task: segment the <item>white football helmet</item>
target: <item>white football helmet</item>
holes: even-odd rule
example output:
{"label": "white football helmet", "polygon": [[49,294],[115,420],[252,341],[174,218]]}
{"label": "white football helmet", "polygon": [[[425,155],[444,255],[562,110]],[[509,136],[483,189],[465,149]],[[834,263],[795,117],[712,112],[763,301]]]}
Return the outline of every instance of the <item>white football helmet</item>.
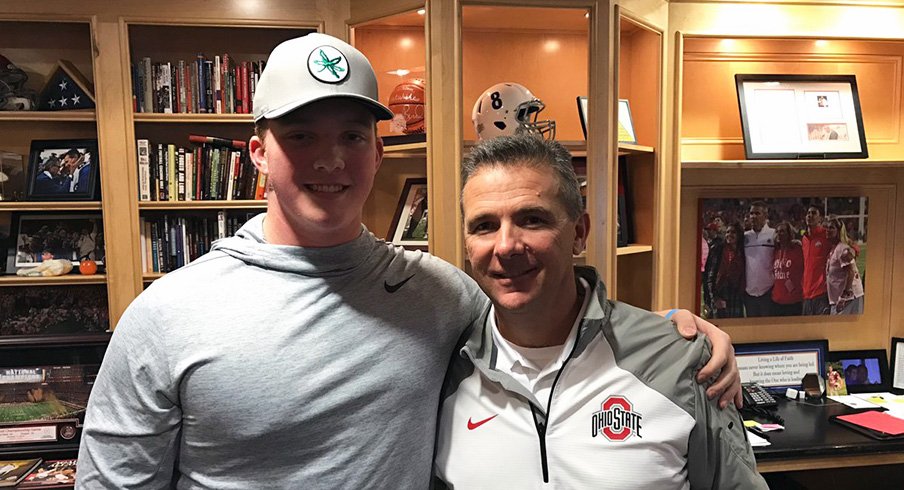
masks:
{"label": "white football helmet", "polygon": [[525,87],[518,83],[497,83],[487,89],[477,100],[472,111],[472,119],[479,139],[483,140],[505,135],[513,135],[524,132],[532,133],[550,140],[555,139],[555,121],[551,120],[536,121],[539,114],[546,106]]}

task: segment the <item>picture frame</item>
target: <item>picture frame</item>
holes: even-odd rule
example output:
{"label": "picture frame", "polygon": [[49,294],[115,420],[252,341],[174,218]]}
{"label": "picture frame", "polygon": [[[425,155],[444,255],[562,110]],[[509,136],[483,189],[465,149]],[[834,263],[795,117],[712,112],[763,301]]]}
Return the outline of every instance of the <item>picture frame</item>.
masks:
{"label": "picture frame", "polygon": [[826,359],[828,351],[828,341],[823,339],[801,341],[737,344],[733,345],[742,383],[756,382],[772,393],[784,393],[787,388],[801,389],[803,377],[809,373],[816,373],[824,378],[826,371]]}
{"label": "picture frame", "polygon": [[[626,99],[619,99],[618,104],[618,143],[637,144],[637,140],[634,128],[632,115],[630,109],[629,101]],[[579,95],[576,99],[581,126],[586,140],[588,135],[588,124],[589,118],[588,97]]]}
{"label": "picture frame", "polygon": [[[696,292],[698,315],[707,319],[726,319],[762,317],[796,317],[862,314],[871,300],[865,293],[868,259],[869,197],[859,192],[846,193],[843,189],[828,193],[804,189],[792,194],[790,190],[765,194],[763,189],[751,188],[715,193],[698,200]],[[851,281],[851,291],[846,293],[842,288],[818,288],[819,278],[848,276],[846,254],[852,254],[857,270]],[[754,223],[754,208],[758,208],[765,222],[757,233]],[[815,214],[812,230],[807,220],[811,207]],[[827,226],[830,220],[837,231],[831,238]],[[780,228],[791,232],[779,237]],[[747,294],[749,286],[756,294],[752,297]],[[759,266],[751,275],[752,263]],[[755,262],[750,261],[751,254],[755,255]]]}
{"label": "picture frame", "polygon": [[14,240],[10,248],[14,257],[13,268],[34,267],[42,263],[44,253],[48,252],[56,259],[71,259],[74,266],[78,266],[80,259],[87,256],[101,266],[105,265],[104,238],[102,217],[101,213],[69,214],[16,213],[13,218]]}
{"label": "picture frame", "polygon": [[904,394],[904,338],[896,337],[891,337],[891,368],[890,372],[891,386],[891,392],[897,394]]}
{"label": "picture frame", "polygon": [[626,99],[618,99],[618,143],[637,144],[637,140],[634,127],[632,114],[630,108],[629,101]]}
{"label": "picture frame", "polygon": [[99,199],[98,147],[96,139],[72,139],[70,140],[32,140],[27,169],[25,198],[30,201],[87,201]]}
{"label": "picture frame", "polygon": [[735,74],[746,159],[819,159],[868,158],[868,153],[856,79],[855,75],[805,75]]}
{"label": "picture frame", "polygon": [[427,218],[428,214],[427,191],[427,178],[406,178],[387,237],[388,241],[394,244],[403,246],[410,249],[427,250],[428,240]]}
{"label": "picture frame", "polygon": [[618,156],[617,195],[617,232],[616,230],[617,247],[625,247],[634,241],[634,231],[632,199],[630,182],[629,167],[627,163],[627,158],[623,155]]}
{"label": "picture frame", "polygon": [[868,350],[830,351],[827,356],[827,363],[837,363],[837,367],[841,370],[841,375],[850,394],[858,393],[885,392],[890,390],[890,382],[887,358],[885,349]]}

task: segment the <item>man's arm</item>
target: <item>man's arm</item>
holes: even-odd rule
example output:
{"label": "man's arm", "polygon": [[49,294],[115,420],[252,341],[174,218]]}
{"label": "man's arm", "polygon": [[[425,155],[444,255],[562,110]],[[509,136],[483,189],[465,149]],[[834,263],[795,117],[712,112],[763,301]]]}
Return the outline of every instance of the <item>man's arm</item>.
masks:
{"label": "man's arm", "polygon": [[[741,383],[739,372],[736,362],[730,336],[711,323],[695,315],[688,310],[680,309],[673,312],[669,319],[673,321],[680,335],[688,339],[694,339],[698,333],[702,333],[709,338],[712,348],[712,355],[709,361],[697,374],[697,382],[703,384],[718,374],[711,386],[707,387],[706,394],[710,399],[719,398],[719,406],[725,408],[732,400],[738,408],[742,406]],[[666,317],[671,310],[656,311],[660,316]]]}
{"label": "man's arm", "polygon": [[90,396],[80,445],[76,489],[134,488],[170,488],[178,447],[178,435],[181,424],[181,408],[177,405],[178,389],[171,381],[170,369],[167,360],[170,354],[164,346],[165,336],[148,320],[156,317],[153,313],[133,305],[126,312],[112,337]]}
{"label": "man's arm", "polygon": [[696,423],[688,442],[688,478],[691,488],[734,489],[754,490],[761,489],[768,490],[768,485],[756,469],[756,462],[753,451],[748,441],[742,419],[734,405],[720,410],[715,408],[715,402],[707,399],[701,387],[697,387],[694,414]]}

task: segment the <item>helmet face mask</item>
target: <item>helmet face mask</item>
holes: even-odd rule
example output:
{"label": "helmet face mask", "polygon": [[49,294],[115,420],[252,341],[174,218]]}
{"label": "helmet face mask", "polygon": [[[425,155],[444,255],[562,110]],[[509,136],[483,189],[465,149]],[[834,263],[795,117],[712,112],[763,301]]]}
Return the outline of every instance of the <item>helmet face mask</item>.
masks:
{"label": "helmet face mask", "polygon": [[525,87],[516,83],[499,83],[489,88],[478,98],[472,111],[472,119],[479,139],[488,139],[505,135],[513,135],[526,132],[551,140],[555,138],[555,121],[551,120],[537,121],[539,113],[545,108],[544,104]]}

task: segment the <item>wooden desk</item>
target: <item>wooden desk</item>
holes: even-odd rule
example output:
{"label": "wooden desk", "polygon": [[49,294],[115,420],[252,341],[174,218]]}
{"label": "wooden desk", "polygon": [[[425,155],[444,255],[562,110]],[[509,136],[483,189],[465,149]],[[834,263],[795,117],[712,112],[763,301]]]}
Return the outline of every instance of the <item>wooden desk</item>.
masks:
{"label": "wooden desk", "polygon": [[860,467],[894,464],[904,464],[904,439],[889,441],[875,440],[829,420],[831,416],[857,412],[847,407],[830,400],[823,402],[798,402],[780,398],[777,413],[785,419],[785,430],[769,432],[770,446],[754,448],[758,470],[762,473],[795,471],[831,468]]}

